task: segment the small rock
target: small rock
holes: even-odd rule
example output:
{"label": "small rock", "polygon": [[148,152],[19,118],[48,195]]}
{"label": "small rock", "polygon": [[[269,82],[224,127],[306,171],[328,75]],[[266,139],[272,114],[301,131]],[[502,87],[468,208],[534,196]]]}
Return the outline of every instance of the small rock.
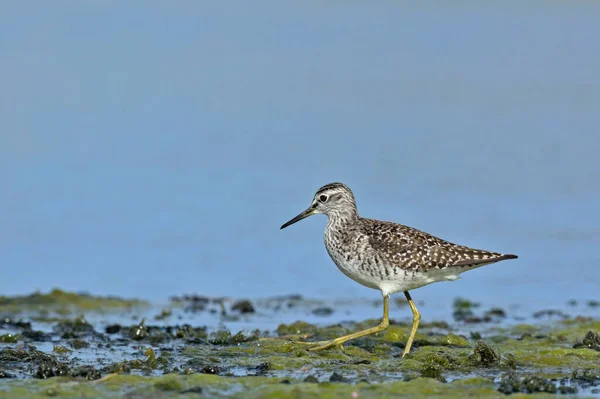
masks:
{"label": "small rock", "polygon": [[71,377],[82,378],[89,380],[96,380],[101,378],[101,373],[92,366],[83,366],[74,369],[69,373]]}
{"label": "small rock", "polygon": [[563,319],[568,319],[569,317],[568,315],[561,311],[553,309],[544,309],[546,310],[541,310],[534,313],[533,317],[537,319],[539,318],[546,317],[550,318],[555,317]]}
{"label": "small rock", "polygon": [[486,323],[488,323],[492,321],[492,317],[488,316],[478,317],[480,316],[471,316],[469,317],[465,317],[462,321],[469,324]]}
{"label": "small rock", "polygon": [[172,310],[169,308],[163,308],[160,314],[159,314],[155,316],[155,320],[164,320],[168,318],[172,315]]}
{"label": "small rock", "polygon": [[571,378],[578,381],[590,383],[600,383],[600,371],[592,370],[575,370],[572,374]]}
{"label": "small rock", "polygon": [[200,371],[201,373],[206,374],[218,374],[221,372],[221,368],[219,366],[215,365],[211,365],[207,366],[204,366]]}
{"label": "small rock", "polygon": [[484,317],[499,318],[506,318],[506,313],[503,309],[499,308],[493,308],[484,313]]}
{"label": "small rock", "polygon": [[480,306],[480,304],[469,300],[464,298],[457,297],[454,301],[453,306],[455,310],[462,309],[470,309],[475,308]]}
{"label": "small rock", "polygon": [[0,370],[0,379],[9,378],[14,378],[14,376],[1,369]]}
{"label": "small rock", "polygon": [[148,336],[148,332],[143,320],[142,319],[141,323],[133,327],[129,330],[129,337],[134,340],[142,340]]}
{"label": "small rock", "polygon": [[334,313],[334,310],[332,308],[328,307],[320,307],[313,310],[312,313],[317,316],[321,316],[324,317],[329,316]]}
{"label": "small rock", "polygon": [[8,326],[20,328],[24,330],[31,330],[31,323],[29,322],[24,322],[20,320],[17,321],[12,319],[8,317],[7,317],[3,319],[0,319],[0,327]]}
{"label": "small rock", "polygon": [[243,331],[240,331],[234,335],[229,338],[229,342],[233,344],[236,344],[251,341],[258,340],[259,336],[255,333],[247,333]]}
{"label": "small rock", "polygon": [[523,378],[522,382],[524,386],[525,393],[544,392],[553,393],[557,393],[557,388],[555,384],[551,381],[537,376],[529,376]]}
{"label": "small rock", "polygon": [[65,376],[69,374],[68,365],[60,363],[55,364],[48,362],[46,362],[39,365],[34,376],[35,378],[44,379],[59,376]]}
{"label": "small rock", "polygon": [[461,309],[459,310],[455,310],[453,313],[453,317],[455,321],[463,321],[468,318],[472,318],[474,315],[472,311],[468,310]]}
{"label": "small rock", "polygon": [[290,380],[286,379],[281,380],[279,383],[282,384],[291,384]]}
{"label": "small rock", "polygon": [[476,363],[486,367],[496,362],[500,359],[499,355],[486,344],[482,341],[478,341],[472,356]]}
{"label": "small rock", "polygon": [[600,301],[594,300],[590,300],[587,302],[587,306],[593,308],[600,307]]}
{"label": "small rock", "polygon": [[108,334],[114,334],[118,333],[121,329],[121,326],[117,324],[113,324],[106,327],[105,332]]}
{"label": "small rock", "polygon": [[430,378],[434,379],[443,380],[442,374],[443,368],[441,365],[430,362],[422,367],[420,371],[422,377],[426,378]]}
{"label": "small rock", "polygon": [[89,343],[86,341],[79,339],[75,339],[71,342],[71,346],[75,349],[89,348]]}
{"label": "small rock", "polygon": [[95,331],[92,325],[87,322],[84,316],[80,316],[72,320],[63,320],[58,322],[53,328],[53,329],[57,334],[61,334],[62,338],[77,338],[82,335],[95,333]]}
{"label": "small rock", "polygon": [[337,382],[346,383],[350,382],[349,379],[346,378],[340,374],[336,372],[335,372],[330,376],[329,381],[332,382]]}
{"label": "small rock", "polygon": [[226,329],[222,329],[214,332],[210,334],[209,341],[211,344],[216,345],[227,345],[231,343],[231,337],[232,339],[231,333],[230,331]]}
{"label": "small rock", "polygon": [[171,301],[178,303],[183,304],[183,308],[185,312],[190,313],[196,313],[206,311],[207,307],[211,301],[209,297],[196,295],[185,295],[182,297],[172,297]]}
{"label": "small rock", "polygon": [[18,340],[18,335],[16,335],[8,333],[9,334],[0,335],[0,343],[16,343]]}
{"label": "small rock", "polygon": [[600,335],[591,331],[588,331],[588,332],[581,342],[578,341],[578,342],[574,344],[573,348],[587,348],[592,349],[598,351],[600,351]]}
{"label": "small rock", "polygon": [[51,335],[37,330],[25,330],[20,334],[24,337],[36,342],[46,342],[51,340]]}
{"label": "small rock", "polygon": [[240,300],[233,304],[232,308],[231,309],[238,312],[242,314],[253,313],[255,313],[255,309],[251,302],[248,300]]}
{"label": "small rock", "polygon": [[575,393],[578,391],[573,387],[561,386],[559,390],[554,381],[537,376],[527,376],[520,378],[512,372],[502,377],[498,389],[498,391],[507,395],[515,393],[525,393],[529,394],[539,392],[544,392],[554,394],[560,391],[560,393]]}
{"label": "small rock", "polygon": [[500,383],[497,390],[502,393],[506,395],[510,395],[514,393],[522,392],[522,384],[520,379],[513,373],[509,373],[501,378]]}
{"label": "small rock", "polygon": [[185,367],[181,372],[181,374],[186,375],[191,375],[195,373],[193,369],[190,367]]}
{"label": "small rock", "polygon": [[61,345],[54,345],[53,348],[53,352],[58,354],[63,355],[71,352],[71,350]]}
{"label": "small rock", "polygon": [[130,373],[132,368],[128,361],[124,361],[120,361],[122,362],[114,363],[104,368],[104,371],[109,373],[113,373],[126,374]]}
{"label": "small rock", "polygon": [[316,376],[312,375],[308,375],[303,381],[307,383],[318,383],[319,381]]}

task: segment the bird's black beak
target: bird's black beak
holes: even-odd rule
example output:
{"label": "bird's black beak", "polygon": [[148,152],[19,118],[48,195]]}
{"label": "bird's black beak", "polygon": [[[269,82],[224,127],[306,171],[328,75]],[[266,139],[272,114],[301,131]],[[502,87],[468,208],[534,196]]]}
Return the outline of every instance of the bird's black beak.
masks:
{"label": "bird's black beak", "polygon": [[279,229],[283,229],[299,221],[312,215],[316,213],[316,209],[311,207],[310,207],[292,219],[285,223]]}

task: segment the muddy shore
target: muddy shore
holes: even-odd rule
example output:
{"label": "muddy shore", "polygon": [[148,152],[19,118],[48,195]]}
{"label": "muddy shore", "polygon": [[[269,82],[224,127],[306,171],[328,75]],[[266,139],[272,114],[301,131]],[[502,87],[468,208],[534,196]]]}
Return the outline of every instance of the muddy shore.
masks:
{"label": "muddy shore", "polygon": [[[540,309],[525,319],[514,317],[509,309],[484,307],[463,298],[455,298],[449,322],[423,319],[412,352],[403,359],[401,355],[410,327],[409,320],[392,320],[390,327],[382,333],[350,342],[343,348],[314,353],[306,351],[306,345],[298,342],[328,339],[377,324],[377,319],[353,319],[352,304],[307,299],[294,295],[252,301],[232,298],[212,298],[194,295],[178,296],[159,306],[141,300],[103,297],[54,290],[20,297],[0,297],[0,398],[16,397],[31,398],[54,396],[89,397],[317,397],[364,398],[392,396],[413,397],[428,395],[451,397],[503,397],[507,395],[568,395],[572,397],[600,397],[600,304],[592,299],[583,303],[568,302],[568,310]],[[367,304],[374,316],[379,313],[377,300]],[[393,306],[406,306],[400,299]]]}

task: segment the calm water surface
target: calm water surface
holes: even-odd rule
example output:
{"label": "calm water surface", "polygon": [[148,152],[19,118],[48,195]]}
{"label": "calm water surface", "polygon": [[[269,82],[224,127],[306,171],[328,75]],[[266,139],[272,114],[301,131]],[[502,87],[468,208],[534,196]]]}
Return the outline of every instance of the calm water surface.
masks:
{"label": "calm water surface", "polygon": [[59,287],[69,290],[142,297],[158,302],[178,293],[258,297],[293,293],[322,298],[379,297],[378,293],[354,283],[339,272],[327,256],[322,240],[325,217],[313,217],[281,232],[278,226],[308,206],[316,188],[331,181],[344,181],[354,190],[361,215],[404,223],[462,244],[520,255],[520,260],[501,263],[466,273],[460,282],[430,285],[412,294],[414,298],[451,313],[451,300],[459,295],[492,304],[537,308],[563,305],[569,299],[598,299],[599,273],[600,121],[600,26],[597,22],[600,2],[505,2],[493,6],[475,2],[415,4],[404,2],[236,2],[232,4],[136,2],[114,4],[58,2],[32,10],[17,3],[4,7],[0,17],[0,83],[4,93],[0,98],[0,234],[1,294],[16,294]]}

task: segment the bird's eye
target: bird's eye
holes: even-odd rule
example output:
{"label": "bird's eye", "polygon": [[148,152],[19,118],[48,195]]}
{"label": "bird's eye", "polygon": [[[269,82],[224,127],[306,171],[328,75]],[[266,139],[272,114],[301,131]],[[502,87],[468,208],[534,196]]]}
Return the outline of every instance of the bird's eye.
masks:
{"label": "bird's eye", "polygon": [[324,203],[325,202],[327,201],[328,197],[327,195],[322,195],[319,197],[319,201]]}

